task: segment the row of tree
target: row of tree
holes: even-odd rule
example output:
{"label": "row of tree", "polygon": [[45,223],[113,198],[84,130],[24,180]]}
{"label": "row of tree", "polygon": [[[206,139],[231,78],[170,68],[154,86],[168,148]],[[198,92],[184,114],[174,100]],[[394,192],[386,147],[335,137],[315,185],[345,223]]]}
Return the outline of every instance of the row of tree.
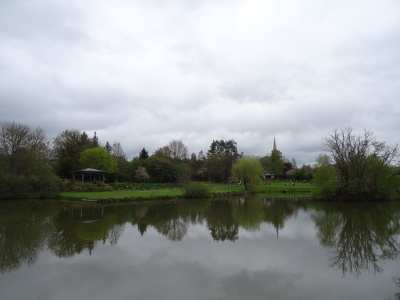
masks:
{"label": "row of tree", "polygon": [[[60,184],[60,179],[71,179],[71,171],[86,168],[100,169],[108,173],[107,182],[186,182],[192,180],[199,181],[203,180],[228,183],[233,180],[238,180],[244,183],[247,190],[254,192],[258,190],[262,176],[305,180],[312,178],[314,170],[308,165],[297,169],[295,159],[288,161],[279,150],[273,149],[270,154],[262,157],[247,156],[238,152],[237,143],[233,140],[213,140],[207,152],[200,151],[198,155],[191,153],[190,158],[186,145],[180,140],[173,140],[150,155],[144,146],[138,156],[128,161],[120,142],[101,144],[95,132],[92,137],[78,130],[65,130],[52,141],[48,141],[43,130],[39,128],[31,129],[28,125],[13,123],[1,123],[0,136],[1,198],[13,195],[20,196],[37,192],[41,195],[56,192]],[[315,181],[319,188],[319,195],[326,198],[359,199],[379,199],[399,197],[399,167],[392,165],[398,155],[398,146],[390,147],[374,140],[371,133],[366,131],[363,135],[355,135],[350,128],[342,131],[337,130],[325,138],[325,147],[328,154],[319,156],[317,160],[317,171]]]}
{"label": "row of tree", "polygon": [[[139,155],[129,162],[120,143],[115,141],[112,145],[107,141],[105,145],[101,145],[95,131],[94,136],[90,137],[85,133],[78,130],[65,130],[52,141],[47,140],[44,132],[41,128],[31,129],[28,125],[13,123],[2,123],[0,130],[0,153],[3,157],[3,161],[8,160],[10,173],[26,174],[25,164],[20,156],[28,153],[34,155],[48,166],[52,168],[57,175],[65,179],[70,177],[71,171],[87,167],[102,169],[113,175],[109,180],[113,180],[120,176],[126,180],[136,176],[136,171],[139,166],[146,168],[153,181],[173,181],[182,176],[189,176],[219,181],[229,181],[232,164],[245,154],[237,152],[237,143],[233,140],[213,140],[206,154],[202,151],[197,155],[193,153],[190,157],[187,148],[181,140],[173,140],[150,155],[145,147],[140,151]],[[261,161],[267,172],[282,175],[287,168],[293,168],[292,163],[285,161],[280,152],[276,151],[269,156],[262,157]],[[162,174],[164,169],[171,175]],[[129,165],[133,165],[133,171]]]}

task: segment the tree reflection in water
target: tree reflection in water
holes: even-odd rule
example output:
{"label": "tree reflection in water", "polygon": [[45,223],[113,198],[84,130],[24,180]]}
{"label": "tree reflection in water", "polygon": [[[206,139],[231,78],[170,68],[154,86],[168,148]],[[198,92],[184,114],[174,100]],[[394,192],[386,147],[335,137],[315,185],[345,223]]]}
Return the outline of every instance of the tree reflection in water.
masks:
{"label": "tree reflection in water", "polygon": [[307,201],[297,201],[297,199],[276,199],[255,197],[235,197],[223,199],[184,200],[173,202],[101,206],[94,204],[52,202],[48,203],[36,202],[0,203],[0,271],[4,273],[18,268],[23,264],[34,264],[39,252],[46,247],[58,257],[71,257],[84,251],[92,253],[98,243],[117,245],[128,223],[136,227],[142,236],[146,235],[147,229],[151,227],[171,241],[182,241],[191,225],[203,224],[209,231],[210,237],[217,242],[237,242],[241,230],[252,231],[259,231],[262,224],[270,224],[276,231],[277,237],[287,221],[301,211],[309,211],[317,229],[317,235],[321,244],[332,251],[330,265],[334,268],[341,270],[343,274],[352,273],[358,276],[364,271],[381,272],[381,261],[398,258],[399,246],[397,240],[400,230],[400,203],[326,203]]}
{"label": "tree reflection in water", "polygon": [[49,203],[44,208],[40,203],[19,201],[11,202],[1,203],[0,216],[0,272],[3,273],[19,268],[22,264],[32,265],[36,262],[39,252],[44,248],[48,232],[51,226],[51,220],[58,210],[58,206],[53,203]]}
{"label": "tree reflection in water", "polygon": [[[394,283],[396,284],[399,289],[400,289],[400,277],[397,277],[393,279]],[[396,300],[400,300],[400,292],[396,292],[394,295]]]}
{"label": "tree reflection in water", "polygon": [[315,210],[312,214],[312,218],[315,222],[320,243],[324,246],[332,249],[332,254],[330,266],[337,269],[341,270],[343,274],[350,273],[354,274],[358,276],[364,271],[376,273],[382,271],[381,262],[384,260],[397,258],[399,253],[399,245],[396,239],[400,233],[399,212],[399,203],[387,203],[383,204],[377,203],[324,203],[315,205]]}

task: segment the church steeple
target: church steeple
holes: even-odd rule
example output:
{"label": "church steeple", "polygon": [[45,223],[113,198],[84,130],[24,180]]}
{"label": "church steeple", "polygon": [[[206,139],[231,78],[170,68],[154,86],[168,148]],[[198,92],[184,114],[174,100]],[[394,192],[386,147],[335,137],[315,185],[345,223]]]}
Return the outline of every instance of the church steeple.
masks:
{"label": "church steeple", "polygon": [[277,151],[276,143],[275,139],[275,135],[274,138],[273,147],[273,151]]}

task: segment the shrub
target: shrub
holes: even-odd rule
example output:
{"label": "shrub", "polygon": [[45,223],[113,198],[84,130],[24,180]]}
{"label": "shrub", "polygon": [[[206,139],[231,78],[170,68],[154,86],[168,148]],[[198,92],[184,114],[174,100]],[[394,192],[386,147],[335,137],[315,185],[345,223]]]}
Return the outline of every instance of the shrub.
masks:
{"label": "shrub", "polygon": [[209,187],[206,184],[198,182],[188,182],[184,187],[184,196],[188,198],[207,198],[211,196],[211,192]]}

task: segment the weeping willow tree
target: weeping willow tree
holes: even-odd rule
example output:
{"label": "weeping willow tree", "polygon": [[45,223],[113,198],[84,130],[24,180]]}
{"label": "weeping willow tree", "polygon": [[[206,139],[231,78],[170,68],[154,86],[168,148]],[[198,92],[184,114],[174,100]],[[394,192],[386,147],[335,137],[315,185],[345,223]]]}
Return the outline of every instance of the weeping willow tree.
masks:
{"label": "weeping willow tree", "polygon": [[263,172],[263,169],[259,159],[253,156],[245,156],[240,159],[236,161],[232,168],[232,172],[234,177],[236,177],[243,182],[245,186],[245,190],[254,193],[258,192],[260,190],[262,183],[261,176]]}

